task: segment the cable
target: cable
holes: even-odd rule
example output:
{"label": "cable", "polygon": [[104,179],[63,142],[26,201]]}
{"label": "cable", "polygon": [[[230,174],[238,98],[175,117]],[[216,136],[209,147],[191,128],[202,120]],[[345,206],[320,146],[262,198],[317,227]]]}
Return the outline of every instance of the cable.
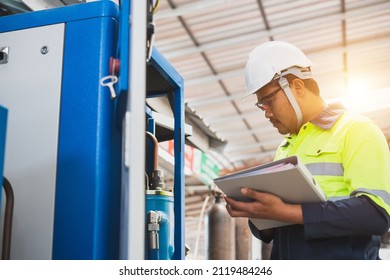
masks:
{"label": "cable", "polygon": [[197,259],[198,249],[200,234],[201,227],[203,220],[204,213],[210,197],[211,196],[207,195],[202,206],[201,211],[199,216],[199,220],[197,232],[195,245],[194,252],[194,260],[196,260]]}
{"label": "cable", "polygon": [[149,190],[149,177],[146,171],[145,174],[145,180],[146,188],[144,189]]}
{"label": "cable", "polygon": [[14,195],[12,187],[9,181],[4,177],[3,178],[3,186],[6,196],[6,202],[4,224],[3,240],[2,247],[2,259],[5,260],[9,260],[10,258],[11,235],[12,231],[12,221],[13,217],[14,201]]}
{"label": "cable", "polygon": [[160,2],[160,0],[157,0],[156,3],[153,8],[152,13],[155,14],[158,9]]}

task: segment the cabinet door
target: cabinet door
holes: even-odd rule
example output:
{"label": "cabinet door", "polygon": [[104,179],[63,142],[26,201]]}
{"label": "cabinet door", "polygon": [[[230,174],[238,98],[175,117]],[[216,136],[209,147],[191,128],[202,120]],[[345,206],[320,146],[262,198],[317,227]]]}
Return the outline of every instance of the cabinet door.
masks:
{"label": "cabinet door", "polygon": [[8,118],[4,173],[14,189],[15,201],[12,236],[11,259],[51,259],[52,249],[54,204],[57,158],[61,85],[64,38],[64,24],[58,24],[0,33],[0,48],[8,46],[8,60],[0,65],[0,104],[8,109]]}

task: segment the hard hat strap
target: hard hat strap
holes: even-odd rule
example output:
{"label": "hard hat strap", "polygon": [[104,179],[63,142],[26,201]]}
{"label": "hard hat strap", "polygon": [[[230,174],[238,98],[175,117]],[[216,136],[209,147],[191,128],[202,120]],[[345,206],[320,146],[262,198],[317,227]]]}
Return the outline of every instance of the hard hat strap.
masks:
{"label": "hard hat strap", "polygon": [[295,98],[292,93],[291,88],[290,90],[289,84],[286,78],[282,77],[281,77],[278,82],[280,86],[283,90],[295,112],[297,119],[297,126],[300,127],[302,123],[302,114],[299,106]]}
{"label": "hard hat strap", "polygon": [[282,70],[280,74],[278,74],[280,77],[285,76],[288,74],[291,74],[301,79],[309,79],[313,78],[310,68],[291,67],[290,68],[283,70]]}

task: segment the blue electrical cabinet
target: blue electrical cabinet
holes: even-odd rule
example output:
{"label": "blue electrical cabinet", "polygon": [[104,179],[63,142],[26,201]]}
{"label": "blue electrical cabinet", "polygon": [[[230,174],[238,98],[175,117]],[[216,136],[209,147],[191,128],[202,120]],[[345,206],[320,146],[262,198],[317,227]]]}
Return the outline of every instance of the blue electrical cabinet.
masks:
{"label": "blue electrical cabinet", "polygon": [[109,73],[110,57],[115,54],[118,19],[118,6],[112,1],[98,1],[89,3],[8,16],[0,17],[0,48],[7,48],[8,60],[0,65],[0,103],[9,109],[9,123],[7,135],[7,149],[5,163],[5,174],[13,186],[17,203],[15,207],[11,259],[118,259],[119,243],[121,140],[120,116],[116,109],[118,99],[111,99],[109,89],[98,82]]}
{"label": "blue electrical cabinet", "polygon": [[[0,62],[0,104],[8,109],[4,173],[14,189],[15,199],[14,220],[12,236],[11,259],[119,259],[120,254],[122,139],[122,123],[126,98],[123,93],[117,98],[111,98],[109,88],[101,85],[101,80],[110,75],[110,59],[118,56],[118,48],[130,38],[122,26],[127,24],[128,15],[120,13],[118,5],[111,1],[96,1],[53,9],[0,17],[0,48],[3,58]],[[153,119],[149,114],[151,110],[146,106],[147,130],[152,131],[160,142],[173,139],[175,144],[174,187],[173,194],[169,201],[169,213],[175,212],[169,235],[171,240],[166,258],[173,259],[184,259],[184,100],[183,79],[157,50],[154,48],[147,66],[147,87],[146,98],[169,96],[174,117],[174,126],[168,134],[155,127]],[[131,81],[119,79],[117,88],[122,92]],[[126,76],[129,70],[121,61],[121,75]],[[119,55],[124,59],[128,59],[126,45]],[[0,141],[0,152],[4,152],[4,143]],[[4,120],[0,107],[0,122]],[[154,206],[146,211],[158,209]],[[127,6],[131,1],[123,1]]]}

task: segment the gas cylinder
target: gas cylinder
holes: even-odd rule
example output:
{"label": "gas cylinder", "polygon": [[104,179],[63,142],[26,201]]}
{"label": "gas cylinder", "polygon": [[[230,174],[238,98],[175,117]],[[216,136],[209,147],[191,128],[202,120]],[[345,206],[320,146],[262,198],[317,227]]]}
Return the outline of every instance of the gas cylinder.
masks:
{"label": "gas cylinder", "polygon": [[235,231],[236,253],[236,260],[247,260],[252,259],[252,236],[248,223],[248,219],[246,218],[235,218]]}
{"label": "gas cylinder", "polygon": [[235,225],[234,221],[230,216],[226,209],[225,204],[223,201],[221,196],[217,195],[214,200],[208,212],[208,260],[235,260]]}

